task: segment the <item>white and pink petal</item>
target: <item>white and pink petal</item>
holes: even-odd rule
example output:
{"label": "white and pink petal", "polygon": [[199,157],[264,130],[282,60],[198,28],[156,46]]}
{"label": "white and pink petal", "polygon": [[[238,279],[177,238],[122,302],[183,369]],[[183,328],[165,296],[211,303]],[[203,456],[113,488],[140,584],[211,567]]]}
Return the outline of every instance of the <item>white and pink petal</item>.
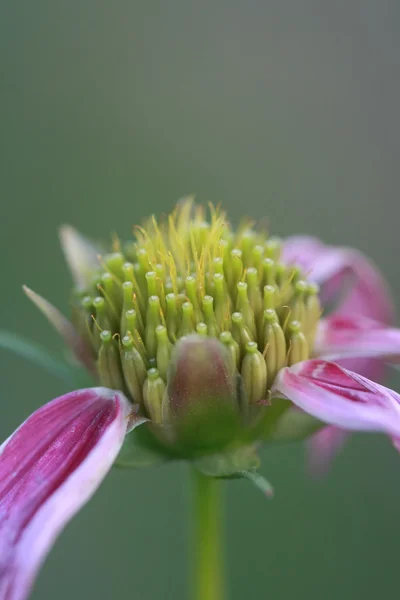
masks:
{"label": "white and pink petal", "polygon": [[282,369],[278,375],[272,393],[276,395],[282,395],[290,400],[301,409],[325,423],[347,430],[374,431],[383,432],[394,438],[400,437],[400,398],[399,394],[360,375],[343,368],[336,364],[319,359],[314,359],[295,364],[289,368]]}
{"label": "white and pink petal", "polygon": [[46,404],[29,417],[0,448],[0,600],[23,600],[28,596],[38,571],[57,536],[68,522],[91,497],[111,467],[121,447],[128,428],[132,428],[143,421],[130,418],[131,405],[121,393],[103,388],[92,388],[69,393]]}
{"label": "white and pink petal", "polygon": [[386,326],[382,323],[360,315],[348,315],[335,314],[320,321],[317,333],[314,349],[315,354],[328,360],[334,360],[360,358],[371,358],[382,359],[393,362],[400,362],[400,329]]}

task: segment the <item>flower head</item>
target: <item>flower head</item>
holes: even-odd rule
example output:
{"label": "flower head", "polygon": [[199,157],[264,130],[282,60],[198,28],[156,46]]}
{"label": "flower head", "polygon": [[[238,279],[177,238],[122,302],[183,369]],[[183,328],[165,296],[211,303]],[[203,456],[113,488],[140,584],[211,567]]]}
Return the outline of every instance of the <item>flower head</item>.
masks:
{"label": "flower head", "polygon": [[[254,425],[266,413],[272,385],[280,369],[308,359],[312,355],[315,337],[321,312],[317,285],[309,281],[301,268],[285,264],[281,258],[281,242],[245,222],[235,231],[221,211],[211,208],[208,219],[204,210],[188,200],[181,203],[169,217],[159,222],[154,217],[135,231],[135,241],[101,257],[98,265],[89,273],[85,265],[86,285],[82,286],[83,277],[79,277],[74,295],[74,323],[91,348],[96,361],[99,379],[102,385],[123,391],[151,421],[166,428],[158,434],[167,443],[179,441],[183,455],[194,446],[214,451],[222,450]],[[224,431],[224,435],[215,435],[218,428]],[[211,445],[210,438],[220,441]],[[182,419],[188,429],[185,434]],[[230,429],[223,420],[231,422]]]}
{"label": "flower head", "polygon": [[[400,395],[365,376],[378,378],[383,362],[400,361],[400,330],[392,326],[394,311],[381,274],[363,255],[351,249],[326,247],[319,241],[303,237],[280,241],[246,221],[233,230],[222,211],[210,207],[209,213],[186,199],[165,220],[152,218],[135,230],[135,241],[122,245],[117,239],[106,253],[69,227],[61,228],[61,241],[74,278],[71,322],[44,298],[25,287],[25,291],[61,334],[77,359],[102,386],[72,392],[39,408],[0,448],[0,600],[22,600],[28,596],[36,572],[59,531],[95,490],[115,460],[126,466],[148,465],[156,461],[177,458],[190,460],[201,473],[214,477],[249,477],[259,483],[257,450],[260,443],[313,437],[313,461],[319,469],[351,430],[385,432],[398,449],[400,445]],[[336,304],[333,314],[328,314],[327,305]],[[272,490],[261,482],[266,494]]]}

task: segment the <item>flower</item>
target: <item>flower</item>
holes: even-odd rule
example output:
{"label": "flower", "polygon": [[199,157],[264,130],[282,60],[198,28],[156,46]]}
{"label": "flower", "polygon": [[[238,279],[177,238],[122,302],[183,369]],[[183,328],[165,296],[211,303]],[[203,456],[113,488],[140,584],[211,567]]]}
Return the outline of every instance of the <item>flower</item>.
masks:
{"label": "flower", "polygon": [[[311,437],[325,460],[327,450],[339,445],[348,430],[385,432],[398,447],[400,436],[400,395],[365,377],[384,361],[400,360],[400,330],[392,328],[393,310],[382,276],[364,256],[354,250],[328,247],[311,238],[292,238],[282,243],[245,221],[234,231],[222,212],[211,207],[209,218],[203,208],[186,199],[165,220],[150,219],[135,231],[135,241],[123,245],[116,239],[111,252],[104,252],[69,227],[61,228],[61,242],[75,282],[72,298],[72,323],[40,295],[25,287],[25,291],[63,337],[79,362],[95,377],[98,387],[74,391],[41,407],[0,448],[0,600],[22,600],[27,597],[40,566],[60,530],[94,492],[114,462],[126,466],[148,465],[158,460],[187,459],[204,474],[215,477],[248,477],[257,480],[259,443]],[[337,305],[330,315],[324,309],[333,303]]]}

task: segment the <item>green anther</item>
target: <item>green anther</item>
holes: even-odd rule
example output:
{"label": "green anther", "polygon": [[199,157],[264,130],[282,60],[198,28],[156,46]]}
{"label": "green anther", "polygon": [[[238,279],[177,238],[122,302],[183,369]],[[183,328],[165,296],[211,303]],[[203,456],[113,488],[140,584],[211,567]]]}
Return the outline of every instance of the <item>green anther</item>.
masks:
{"label": "green anther", "polygon": [[284,285],[287,281],[288,277],[288,272],[286,267],[285,264],[281,263],[277,262],[279,263],[275,263],[275,277],[276,283],[280,286]]}
{"label": "green anther", "polygon": [[191,232],[194,237],[196,248],[201,248],[206,243],[209,232],[210,227],[208,222],[202,221],[204,222],[199,222],[195,224],[191,227]]}
{"label": "green anther", "polygon": [[223,264],[225,263],[225,259],[229,250],[230,246],[230,242],[226,239],[221,239],[218,243],[218,256],[222,258]]}
{"label": "green anther", "polygon": [[157,367],[159,371],[161,377],[166,383],[168,368],[169,364],[172,350],[172,345],[169,339],[166,327],[162,325],[158,325],[156,329],[157,343],[157,352],[156,359]]}
{"label": "green anther", "polygon": [[110,273],[106,272],[101,275],[99,288],[106,300],[107,304],[107,308],[110,313],[110,317],[115,321],[119,321],[119,313],[122,307],[122,292],[121,285],[116,281],[115,276],[111,275]]}
{"label": "green anther", "polygon": [[134,294],[134,288],[133,283],[129,281],[125,281],[122,285],[123,295],[123,305],[121,315],[120,332],[125,333],[126,329],[126,315],[127,311],[132,310],[134,306],[133,300]]}
{"label": "green anther", "polygon": [[263,246],[259,244],[258,244],[253,247],[251,261],[253,265],[257,270],[261,269],[262,262],[264,255],[265,250]]}
{"label": "green anther", "polygon": [[247,266],[252,265],[252,251],[254,246],[255,236],[254,232],[250,229],[243,232],[240,241],[240,245],[242,252],[242,256],[243,264]]}
{"label": "green anther", "polygon": [[140,265],[137,261],[135,264],[134,262],[134,275],[138,283],[138,287],[143,286],[144,288],[145,284],[145,272],[143,273]]}
{"label": "green anther", "polygon": [[248,296],[250,303],[255,315],[256,323],[259,323],[260,318],[262,318],[263,304],[263,299],[261,294],[259,278],[258,272],[255,267],[251,267],[247,269],[246,277],[248,288]]}
{"label": "green anther", "polygon": [[253,337],[248,329],[245,325],[243,316],[240,312],[236,312],[232,314],[232,335],[234,339],[237,343],[239,347],[240,351],[240,356],[242,357],[246,349],[247,343],[254,341]]}
{"label": "green anther", "polygon": [[123,254],[119,252],[114,252],[116,253],[109,254],[104,257],[104,262],[108,269],[110,273],[117,277],[119,280],[124,281],[124,271],[123,267],[125,262],[125,258]]}
{"label": "green anther", "polygon": [[275,310],[268,309],[264,311],[264,320],[262,337],[264,349],[264,356],[267,367],[267,387],[270,388],[279,370],[285,366],[286,356],[286,339]]}
{"label": "green anther", "polygon": [[90,313],[93,307],[93,299],[92,297],[87,295],[82,298],[81,303],[82,308],[88,313]]}
{"label": "green anther", "polygon": [[165,293],[167,295],[172,293],[173,295],[174,289],[171,278],[167,276],[164,287]]}
{"label": "green anther", "polygon": [[217,256],[219,257],[215,257],[213,261],[213,268],[214,274],[224,274],[223,259],[224,258]]}
{"label": "green anther", "polygon": [[287,330],[288,346],[288,351],[287,362],[288,366],[292,366],[294,364],[308,359],[309,355],[308,346],[306,338],[304,334],[301,330],[301,323],[298,321],[292,321],[289,325]]}
{"label": "green anther", "polygon": [[136,249],[137,251],[136,243],[132,242],[125,242],[123,245],[123,251],[125,258],[129,260],[130,261],[134,262],[137,260]]}
{"label": "green anther", "polygon": [[160,300],[158,296],[151,296],[148,300],[148,305],[146,318],[145,337],[145,344],[148,354],[149,359],[156,358],[157,345],[156,330],[157,326],[161,324],[161,311]]}
{"label": "green anther", "polygon": [[105,299],[101,296],[97,296],[93,301],[93,307],[95,311],[94,320],[95,318],[95,324],[93,329],[93,333],[94,343],[97,350],[100,346],[101,342],[100,334],[102,330],[111,330],[111,321],[107,312],[106,303]]}
{"label": "green anther", "polygon": [[143,386],[143,397],[144,403],[151,420],[157,424],[162,424],[162,407],[165,388],[166,387],[164,382],[161,378],[158,369],[152,367],[147,373],[147,377]]}
{"label": "green anther", "polygon": [[214,284],[214,292],[215,312],[215,316],[217,324],[220,330],[222,329],[227,318],[229,319],[230,311],[230,301],[229,296],[227,292],[225,284],[224,275],[220,273],[215,273],[213,278]]}
{"label": "green anther", "polygon": [[182,313],[182,317],[181,324],[179,332],[179,337],[187,336],[195,331],[195,321],[194,308],[192,302],[183,302],[181,309]]}
{"label": "green anther", "polygon": [[125,329],[120,331],[123,336],[131,334],[136,347],[139,351],[141,355],[144,359],[147,358],[147,352],[141,335],[137,326],[138,324],[138,313],[133,308],[125,312]]}
{"label": "green anther", "polygon": [[152,296],[158,296],[157,283],[157,275],[155,271],[149,271],[145,274],[147,293],[147,297],[149,298]]}
{"label": "green anther", "polygon": [[264,309],[274,309],[276,305],[277,301],[277,294],[276,289],[274,286],[270,285],[265,285],[264,288],[263,299],[263,303]]}
{"label": "green anther", "polygon": [[166,314],[165,287],[164,283],[165,279],[165,265],[158,263],[160,264],[156,264],[155,269],[157,277],[156,281],[157,285],[157,291],[156,295],[160,297],[161,306],[164,314]]}
{"label": "green anther", "polygon": [[263,285],[275,285],[276,281],[276,263],[270,258],[265,258],[262,262]]}
{"label": "green anther", "polygon": [[[270,308],[264,310],[263,316],[263,320],[264,324],[279,323],[279,319],[277,314],[275,310]],[[263,342],[265,346],[265,342],[263,341]]]}
{"label": "green anther", "polygon": [[132,283],[134,287],[134,291],[136,299],[136,309],[142,311],[144,314],[145,308],[145,303],[142,292],[138,284],[136,277],[135,270],[135,266],[129,262],[125,262],[123,266],[124,281],[128,281]]}
{"label": "green anther", "polygon": [[245,326],[248,328],[254,340],[256,334],[256,328],[255,321],[254,312],[249,300],[248,293],[248,287],[247,283],[243,282],[239,282],[237,285],[237,300],[236,304],[238,312],[240,312],[243,316]]}
{"label": "green anther", "polygon": [[199,303],[197,292],[198,291],[197,284],[195,277],[191,276],[187,276],[185,279],[185,289],[187,297],[193,306],[194,314],[196,320],[201,320],[202,316]]}
{"label": "green anther", "polygon": [[246,346],[246,352],[242,362],[241,373],[249,404],[254,404],[265,398],[267,393],[267,367],[263,356],[259,351],[255,342],[248,342]]}
{"label": "green anther", "polygon": [[124,281],[130,281],[133,283],[135,283],[134,271],[134,267],[133,263],[126,261],[123,265],[123,277]]}
{"label": "green anther", "polygon": [[320,316],[321,316],[321,307],[319,299],[319,285],[310,282],[307,287],[305,302],[305,317],[303,329],[308,342],[309,348],[313,348],[317,328]]}
{"label": "green anther", "polygon": [[218,326],[216,322],[213,305],[214,304],[214,300],[212,296],[207,295],[203,297],[202,305],[204,316],[204,320],[207,326],[208,330],[208,335],[212,337],[218,337],[219,333]]}
{"label": "green anther", "polygon": [[121,329],[121,332],[124,336],[127,332],[133,333],[137,328],[137,312],[133,309],[129,309],[125,314],[124,316],[125,320],[125,329]]}
{"label": "green anther", "polygon": [[237,288],[237,283],[242,279],[243,270],[242,253],[240,249],[236,248],[230,252],[230,259],[226,265],[224,261],[225,276],[232,295],[233,295],[235,301],[236,300]]}
{"label": "green anther", "polygon": [[225,331],[220,334],[219,339],[224,345],[228,351],[230,357],[231,363],[231,372],[235,373],[239,366],[240,354],[240,350],[239,345],[234,339],[230,331]]}
{"label": "green anther", "polygon": [[164,281],[165,277],[165,267],[163,264],[159,263],[157,265],[156,263],[155,269],[157,276],[160,279],[158,280]]}
{"label": "green anther", "polygon": [[207,337],[208,335],[208,329],[206,323],[202,322],[199,322],[196,326],[196,333],[203,336],[203,337]]}
{"label": "green anther", "polygon": [[177,339],[177,333],[180,321],[178,314],[178,307],[176,295],[173,293],[168,293],[166,297],[166,324],[170,340],[173,342]]}
{"label": "green anther", "polygon": [[205,274],[205,295],[206,295],[214,297],[214,290],[215,286],[214,281],[212,275],[208,270]]}
{"label": "green anther", "polygon": [[151,266],[148,259],[148,254],[145,248],[139,248],[137,251],[137,257],[139,268],[138,273],[139,271],[144,281],[145,275],[148,271],[151,271]]}
{"label": "green anther", "polygon": [[298,321],[304,326],[305,322],[305,294],[307,290],[307,284],[304,280],[300,280],[295,283],[294,288],[294,294],[293,299],[291,302],[291,314],[290,316],[291,320]]}
{"label": "green anther", "polygon": [[99,376],[101,384],[108,388],[125,391],[125,386],[122,372],[119,352],[117,342],[113,338],[111,331],[105,330],[100,333],[101,344],[99,350],[97,364]]}
{"label": "green anther", "polygon": [[121,361],[122,369],[126,385],[132,398],[135,403],[142,403],[143,401],[142,391],[147,372],[143,358],[137,348],[136,348],[131,335],[127,335],[122,338],[121,349]]}
{"label": "green anther", "polygon": [[137,328],[143,338],[145,330],[144,323],[144,316],[146,313],[145,309],[142,311],[138,298],[138,297],[135,293],[133,296],[133,307],[137,314]]}
{"label": "green anther", "polygon": [[277,263],[276,268],[276,283],[278,290],[278,303],[280,307],[278,311],[279,316],[285,314],[286,310],[284,308],[290,301],[293,295],[292,274],[292,269],[289,271],[285,265],[281,263]]}
{"label": "green anther", "polygon": [[278,239],[280,238],[272,237],[266,242],[265,247],[265,253],[268,258],[272,258],[274,260],[279,260],[281,253],[282,249],[282,245],[280,240]]}

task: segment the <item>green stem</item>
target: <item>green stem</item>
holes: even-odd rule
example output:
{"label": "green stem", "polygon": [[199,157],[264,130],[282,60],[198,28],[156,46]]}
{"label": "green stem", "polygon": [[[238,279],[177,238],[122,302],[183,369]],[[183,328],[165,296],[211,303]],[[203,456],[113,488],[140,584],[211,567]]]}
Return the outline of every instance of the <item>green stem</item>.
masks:
{"label": "green stem", "polygon": [[194,545],[193,560],[193,590],[192,594],[193,600],[224,600],[222,546],[221,540],[222,524],[222,510],[220,490],[220,482],[216,479],[205,476],[193,468],[193,518],[194,522],[193,541]]}

